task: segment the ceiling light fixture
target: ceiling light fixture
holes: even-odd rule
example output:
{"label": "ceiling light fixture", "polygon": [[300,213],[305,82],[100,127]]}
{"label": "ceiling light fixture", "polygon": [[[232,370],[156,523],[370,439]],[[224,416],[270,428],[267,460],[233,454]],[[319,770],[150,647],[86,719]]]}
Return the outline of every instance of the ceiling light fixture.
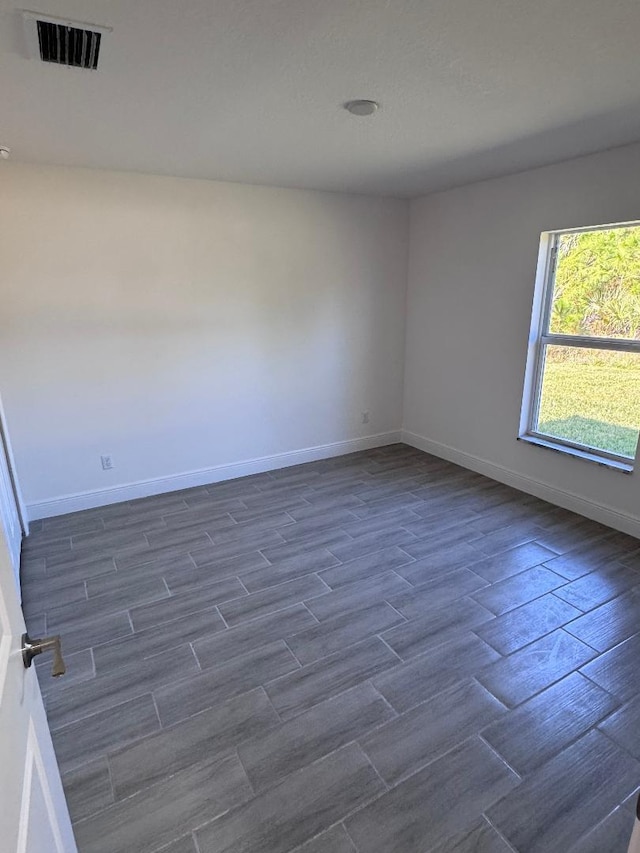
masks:
{"label": "ceiling light fixture", "polygon": [[9,158],[10,154],[10,150],[8,147],[4,146],[0,146],[0,158],[6,160]]}
{"label": "ceiling light fixture", "polygon": [[371,100],[359,99],[349,101],[344,104],[344,108],[350,113],[357,116],[368,116],[373,114],[379,109],[380,105],[378,102]]}

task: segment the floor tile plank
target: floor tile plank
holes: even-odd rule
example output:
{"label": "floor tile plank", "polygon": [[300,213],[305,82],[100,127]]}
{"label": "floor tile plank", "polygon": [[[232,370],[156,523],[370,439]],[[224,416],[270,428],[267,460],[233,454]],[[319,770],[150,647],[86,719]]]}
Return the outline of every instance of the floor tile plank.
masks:
{"label": "floor tile plank", "polygon": [[382,638],[403,660],[407,660],[432,648],[447,642],[466,632],[470,629],[494,619],[492,614],[470,598],[461,598],[450,603],[446,608],[432,607],[424,611],[423,615],[384,632]]}
{"label": "floor tile plank", "polygon": [[280,784],[196,831],[196,837],[201,853],[270,853],[286,853],[338,821],[380,793],[384,788],[379,778],[358,747],[352,743],[285,779]]}
{"label": "floor tile plank", "polygon": [[597,827],[571,847],[568,853],[612,853],[627,853],[629,842],[633,828],[633,816],[619,807],[600,823]]}
{"label": "floor tile plank", "polygon": [[575,607],[585,612],[591,610],[640,584],[640,573],[633,569],[618,563],[610,563],[556,590],[556,595]]}
{"label": "floor tile plank", "polygon": [[[640,770],[640,764],[597,731],[592,731],[535,772],[487,812],[488,817],[515,849],[535,853],[547,853],[552,850],[569,850],[576,840],[586,834],[610,813],[620,801],[637,787]],[[598,783],[604,779],[607,784]]]}
{"label": "floor tile plank", "polygon": [[360,740],[361,746],[387,784],[394,784],[403,777],[413,773],[429,762],[439,757],[506,713],[506,708],[474,680],[468,680],[460,683],[380,727],[372,734]]}
{"label": "floor tile plank", "polygon": [[597,723],[619,707],[619,701],[578,673],[574,672],[559,682],[540,693],[483,730],[482,736],[508,763],[521,777],[531,773],[587,732]]}
{"label": "floor tile plank", "polygon": [[513,853],[512,849],[489,823],[483,819],[467,831],[457,833],[442,844],[432,849],[429,853]]}
{"label": "floor tile plank", "polygon": [[637,677],[637,664],[640,659],[640,633],[630,638],[606,653],[601,655],[582,668],[581,672],[601,687],[623,700],[628,700],[640,693],[640,682]]}
{"label": "floor tile plank", "polygon": [[487,808],[510,792],[519,781],[517,776],[479,739],[474,738],[461,745],[395,787],[345,822],[346,827],[357,848],[372,853],[422,853],[447,839],[451,834],[472,827]]}
{"label": "floor tile plank", "polygon": [[495,696],[510,707],[514,707],[570,673],[596,656],[596,652],[567,633],[560,629],[521,649],[489,665],[477,676],[480,682]]}
{"label": "floor tile plank", "polygon": [[386,572],[369,578],[366,582],[355,581],[340,587],[334,591],[303,602],[315,617],[321,621],[337,617],[381,601],[389,601],[400,593],[411,591],[411,585],[394,572]]}
{"label": "floor tile plank", "polygon": [[307,710],[325,698],[329,698],[374,676],[385,670],[392,668],[400,662],[397,657],[379,638],[371,638],[306,666],[267,684],[266,690],[277,711],[283,719],[288,719]]}
{"label": "floor tile plank", "polygon": [[468,678],[473,677],[487,665],[500,659],[498,653],[472,633],[467,633],[415,658],[374,679],[374,685],[400,714],[401,713]]}
{"label": "floor tile plank", "polygon": [[163,653],[170,657],[173,648],[224,631],[224,621],[215,607],[210,609],[189,614],[168,622],[164,622],[134,633],[120,637],[112,641],[94,645],[93,652],[97,675],[116,669],[121,664],[127,665],[131,661],[142,661],[151,656]]}
{"label": "floor tile plank", "polygon": [[142,668],[137,660],[95,679],[75,684],[46,696],[47,717],[52,728],[56,728],[118,705],[126,701],[146,694],[166,684],[179,685],[176,689],[185,690],[183,681],[199,673],[198,665],[191,649],[187,644],[172,650],[171,655],[158,655],[148,658]]}
{"label": "floor tile plank", "polygon": [[405,619],[393,607],[383,601],[332,618],[290,636],[286,636],[286,643],[303,666],[330,655],[369,637],[379,634],[400,623],[405,623]]}
{"label": "floor tile plank", "polygon": [[322,833],[314,839],[296,849],[295,853],[357,853],[356,849],[342,825],[336,825],[335,827]]}
{"label": "floor tile plank", "polygon": [[474,599],[498,616],[556,589],[565,584],[567,580],[543,567],[534,567],[492,585],[474,594]]}
{"label": "floor tile plank", "polygon": [[256,689],[223,703],[149,736],[128,747],[109,752],[109,764],[115,796],[119,801],[205,758],[217,758],[227,754],[240,744],[254,736],[263,735],[279,724],[279,718],[262,689]]}
{"label": "floor tile plank", "polygon": [[192,827],[224,812],[233,805],[251,797],[251,789],[237,756],[230,756],[220,760],[201,762],[110,807],[76,824],[74,828],[79,848],[84,853],[150,853],[185,834]]}
{"label": "floor tile plank", "polygon": [[299,668],[299,664],[284,643],[280,641],[263,646],[239,657],[234,658],[226,663],[209,669],[189,679],[187,683],[168,683],[160,686],[153,692],[162,725],[167,726],[212,707],[227,700],[248,692],[291,671]]}
{"label": "floor tile plank", "polygon": [[236,596],[234,600],[221,604],[218,609],[229,626],[233,626],[274,612],[308,599],[312,599],[329,591],[329,588],[317,575],[312,574],[249,594],[241,598]]}
{"label": "floor tile plank", "polygon": [[62,779],[65,795],[72,821],[76,822],[90,815],[103,810],[114,802],[114,798],[108,765],[105,757],[101,757],[84,764],[76,769],[63,774]]}
{"label": "floor tile plank", "polygon": [[638,630],[638,611],[640,607],[640,590],[631,590],[567,624],[566,629],[570,633],[600,652],[604,652],[635,634]]}
{"label": "floor tile plank", "polygon": [[195,641],[193,646],[197,659],[203,669],[221,664],[291,635],[317,625],[317,621],[302,604],[297,604],[284,609],[238,625]]}
{"label": "floor tile plank", "polygon": [[283,778],[358,738],[392,718],[395,714],[370,684],[365,683],[357,686],[319,704],[302,714],[263,734],[259,734],[239,746],[240,759],[255,790],[260,791],[272,786]]}
{"label": "floor tile plank", "polygon": [[539,639],[580,616],[580,611],[557,597],[555,593],[549,593],[529,603],[508,612],[474,629],[477,634],[502,655],[508,655]]}
{"label": "floor tile plank", "polygon": [[320,578],[333,590],[337,589],[347,584],[361,580],[367,580],[376,575],[393,570],[412,562],[413,558],[397,546],[382,549],[372,554],[368,554],[319,573]]}
{"label": "floor tile plank", "polygon": [[[537,566],[554,557],[554,553],[533,542],[529,542],[478,561],[473,564],[473,570],[486,580],[492,583],[508,578],[525,570]],[[476,548],[483,546],[476,544]]]}

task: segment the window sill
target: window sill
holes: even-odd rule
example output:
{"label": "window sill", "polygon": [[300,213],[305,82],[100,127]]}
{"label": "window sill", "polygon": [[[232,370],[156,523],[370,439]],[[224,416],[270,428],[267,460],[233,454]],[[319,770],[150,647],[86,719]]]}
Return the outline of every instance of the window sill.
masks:
{"label": "window sill", "polygon": [[602,456],[548,440],[529,434],[525,434],[518,437],[518,440],[530,444],[557,452],[611,469],[627,474],[633,473],[634,467],[634,463],[631,459],[628,463],[607,458]]}

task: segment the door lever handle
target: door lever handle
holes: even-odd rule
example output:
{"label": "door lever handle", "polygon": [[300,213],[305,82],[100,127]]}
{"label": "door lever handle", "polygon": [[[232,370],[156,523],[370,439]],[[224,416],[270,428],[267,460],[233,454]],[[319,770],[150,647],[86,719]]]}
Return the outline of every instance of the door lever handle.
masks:
{"label": "door lever handle", "polygon": [[31,639],[27,633],[22,634],[22,655],[25,668],[30,668],[34,657],[46,651],[53,650],[53,658],[52,677],[58,677],[64,675],[66,671],[66,667],[62,656],[61,645],[61,639],[59,635],[38,639]]}

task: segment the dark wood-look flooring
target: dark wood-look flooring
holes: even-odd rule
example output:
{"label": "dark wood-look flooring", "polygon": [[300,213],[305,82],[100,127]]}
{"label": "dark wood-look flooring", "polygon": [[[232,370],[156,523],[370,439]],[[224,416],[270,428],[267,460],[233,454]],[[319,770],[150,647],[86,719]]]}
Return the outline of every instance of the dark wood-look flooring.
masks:
{"label": "dark wood-look flooring", "polygon": [[396,446],[37,522],[24,550],[24,607],[31,632],[62,634],[69,674],[54,682],[46,659],[37,666],[81,853],[481,853],[624,853],[633,822],[634,796],[640,780],[640,541],[403,445]]}

